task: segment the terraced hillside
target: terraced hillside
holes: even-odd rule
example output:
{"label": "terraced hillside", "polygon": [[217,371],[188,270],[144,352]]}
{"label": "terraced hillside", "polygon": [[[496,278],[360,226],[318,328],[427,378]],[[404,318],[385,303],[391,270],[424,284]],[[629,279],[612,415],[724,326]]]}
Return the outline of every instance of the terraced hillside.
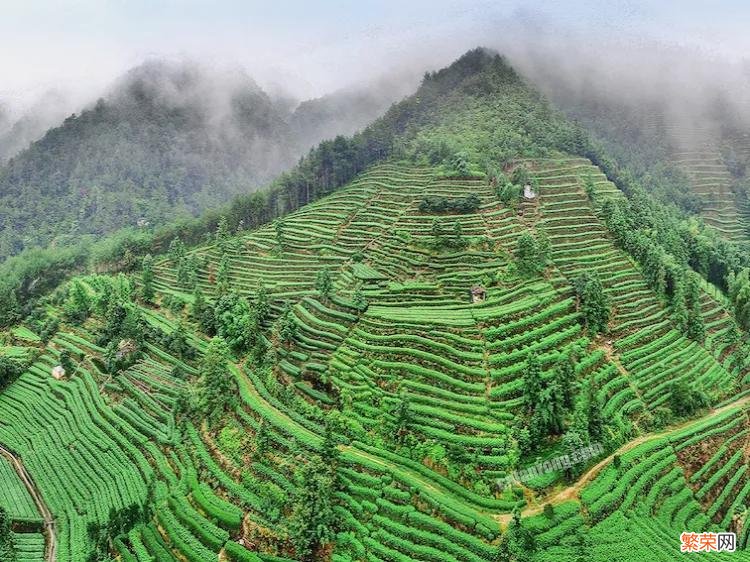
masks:
{"label": "terraced hillside", "polygon": [[[345,186],[257,229],[245,230],[225,217],[203,242],[189,248],[177,237],[164,255],[148,256],[126,273],[79,275],[23,310],[23,322],[0,334],[0,381],[13,380],[0,394],[0,503],[12,521],[10,540],[20,560],[159,562],[424,561],[678,560],[682,531],[735,531],[741,560],[746,554],[748,368],[744,343],[726,296],[669,254],[655,265],[628,253],[612,218],[626,197],[592,161],[555,150],[556,143],[585,149],[565,125],[542,127],[551,117],[510,68],[494,58],[492,80],[473,80],[470,70],[487,56],[474,51],[463,67],[428,77],[420,91],[441,110],[458,101],[456,113],[420,130],[408,161],[381,156]],[[443,150],[464,120],[467,150],[436,164],[419,151]],[[440,98],[440,89],[454,82],[471,93],[502,85],[501,98]],[[296,209],[294,187],[313,180],[301,173],[288,190],[273,191],[273,206]],[[494,158],[486,173],[476,173],[475,153]],[[592,450],[593,457],[563,465],[552,461]],[[392,110],[396,116],[418,110],[421,97]],[[532,147],[541,129],[558,140]]]}
{"label": "terraced hillside", "polygon": [[703,202],[701,213],[707,223],[729,239],[733,240],[746,241],[748,236],[748,218],[743,201],[734,194],[731,189],[732,178],[717,146],[707,146],[702,149],[678,152],[674,156],[675,163],[688,174],[693,192],[700,197]]}

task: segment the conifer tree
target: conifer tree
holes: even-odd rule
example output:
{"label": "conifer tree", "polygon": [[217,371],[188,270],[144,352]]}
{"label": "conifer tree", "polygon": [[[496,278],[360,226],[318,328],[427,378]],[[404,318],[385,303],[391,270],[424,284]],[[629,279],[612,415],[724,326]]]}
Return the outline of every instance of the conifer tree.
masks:
{"label": "conifer tree", "polygon": [[606,332],[611,315],[609,298],[605,294],[602,284],[597,274],[589,272],[585,272],[575,280],[574,286],[578,301],[579,309],[581,312],[585,323],[591,335],[595,335],[601,332]]}
{"label": "conifer tree", "polygon": [[197,405],[200,412],[210,420],[214,420],[221,416],[234,403],[237,390],[232,373],[229,368],[229,348],[223,339],[217,336],[210,341],[205,354],[200,363],[199,373]]}
{"label": "conifer tree", "polygon": [[523,375],[523,401],[526,411],[530,413],[534,411],[542,389],[541,368],[537,356],[531,352],[527,358]]}
{"label": "conifer tree", "polygon": [[170,243],[168,251],[168,256],[172,262],[175,267],[176,267],[185,255],[186,251],[185,245],[179,237],[174,237]]}
{"label": "conifer tree", "polygon": [[294,319],[291,305],[287,302],[281,315],[278,322],[278,332],[279,338],[282,343],[287,343],[293,341],[297,333],[297,325]]}
{"label": "conifer tree", "polygon": [[223,295],[229,291],[230,285],[229,286],[230,275],[230,260],[228,254],[224,253],[221,259],[216,279],[217,283],[217,295]]}
{"label": "conifer tree", "polygon": [[225,216],[221,216],[218,222],[216,231],[215,236],[216,243],[219,249],[222,253],[226,253],[229,251],[229,247],[230,231],[227,218]]}
{"label": "conifer tree", "polygon": [[330,272],[328,268],[324,266],[318,273],[316,279],[315,287],[321,297],[326,298],[330,297],[332,290],[333,286]]}
{"label": "conifer tree", "polygon": [[262,282],[259,282],[256,294],[256,299],[254,309],[257,321],[259,325],[266,321],[270,313],[270,306],[268,292],[265,286]]}
{"label": "conifer tree", "polygon": [[562,397],[562,403],[564,407],[569,410],[573,407],[574,397],[575,369],[571,355],[564,355],[558,360],[554,370],[554,379],[558,386]]}
{"label": "conifer tree", "polygon": [[596,386],[592,376],[586,381],[585,388],[585,394],[584,401],[586,410],[587,430],[589,436],[592,441],[600,441],[604,436],[604,422]]}
{"label": "conifer tree", "polygon": [[142,284],[141,291],[141,296],[144,302],[148,304],[152,303],[155,295],[154,286],[153,258],[149,253],[142,259],[142,269],[141,280]]}
{"label": "conifer tree", "polygon": [[700,287],[694,275],[690,275],[687,286],[686,295],[686,306],[688,310],[688,317],[686,333],[689,339],[700,342],[705,339],[706,333],[705,326],[702,315],[700,299]]}
{"label": "conifer tree", "polygon": [[85,321],[90,313],[92,305],[91,299],[83,283],[76,278],[70,285],[68,298],[64,306],[64,313],[66,318],[71,322],[79,324]]}
{"label": "conifer tree", "polygon": [[313,456],[309,461],[303,464],[298,477],[298,484],[292,500],[292,511],[288,525],[290,534],[294,544],[297,558],[306,562],[320,559],[318,553],[321,549],[334,540],[337,528],[337,517],[334,510],[335,502],[335,484],[329,469],[318,456]]}
{"label": "conifer tree", "polygon": [[278,219],[274,221],[274,228],[277,246],[279,251],[283,250],[284,246],[284,232],[283,225],[282,221]]}
{"label": "conifer tree", "polygon": [[686,299],[684,282],[680,278],[673,288],[673,292],[671,302],[672,311],[675,322],[675,326],[679,332],[683,332],[687,329],[688,321],[688,312],[686,304]]}

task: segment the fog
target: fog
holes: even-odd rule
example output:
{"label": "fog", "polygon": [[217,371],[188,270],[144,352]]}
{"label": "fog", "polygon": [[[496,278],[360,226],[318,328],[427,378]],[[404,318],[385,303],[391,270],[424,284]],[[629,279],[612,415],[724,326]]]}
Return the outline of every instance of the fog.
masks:
{"label": "fog", "polygon": [[530,81],[536,85],[557,105],[575,115],[582,107],[589,111],[616,111],[637,119],[631,126],[651,128],[665,135],[676,150],[696,148],[706,142],[715,142],[726,128],[750,132],[750,62],[722,55],[689,44],[681,45],[663,43],[644,37],[637,41],[626,41],[618,37],[599,37],[563,30],[539,21],[526,21],[503,40],[492,46],[505,55]]}
{"label": "fog", "polygon": [[[433,1],[359,3],[356,7],[329,2],[310,4],[295,2],[266,5],[221,1],[130,3],[80,1],[55,3],[36,1],[9,4],[0,27],[9,48],[0,54],[0,140],[0,156],[24,146],[70,113],[91,106],[98,97],[113,97],[135,69],[151,69],[155,86],[176,103],[201,103],[220,124],[225,121],[228,105],[238,90],[263,91],[282,112],[292,116],[295,108],[311,108],[307,100],[316,99],[321,112],[328,103],[340,113],[330,114],[323,135],[349,134],[416,88],[424,72],[445,66],[467,50],[482,44],[501,53],[556,104],[569,110],[583,103],[602,105],[612,111],[629,109],[673,135],[675,142],[691,146],[715,135],[721,123],[731,122],[741,128],[750,128],[750,64],[744,57],[750,50],[750,39],[740,23],[750,9],[729,0],[707,6],[688,0],[679,3],[615,2],[603,5],[582,0],[565,3],[473,2]],[[180,83],[158,77],[161,60],[171,67],[182,66],[192,87],[182,92]],[[26,28],[35,14],[33,32]]]}

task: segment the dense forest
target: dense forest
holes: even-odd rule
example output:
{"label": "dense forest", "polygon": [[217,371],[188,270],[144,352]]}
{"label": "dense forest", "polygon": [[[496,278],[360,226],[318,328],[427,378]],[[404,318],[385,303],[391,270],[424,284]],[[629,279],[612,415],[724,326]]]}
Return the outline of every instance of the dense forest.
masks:
{"label": "dense forest", "polygon": [[[340,133],[351,134],[382,113],[397,93],[351,89],[290,107],[288,100],[270,97],[242,72],[215,75],[195,65],[152,61],[132,70],[91,107],[67,118],[0,169],[0,259],[37,246],[64,247],[127,227],[150,231],[178,217],[195,217],[202,211],[224,203],[237,194],[252,192],[294,164],[311,145]],[[0,143],[9,153],[27,138],[34,124],[27,117],[0,130]]]}

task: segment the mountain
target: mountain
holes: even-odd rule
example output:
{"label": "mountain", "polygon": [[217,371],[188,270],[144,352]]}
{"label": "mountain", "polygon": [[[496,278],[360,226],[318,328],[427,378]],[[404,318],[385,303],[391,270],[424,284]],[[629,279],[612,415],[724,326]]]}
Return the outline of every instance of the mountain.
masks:
{"label": "mountain", "polygon": [[307,139],[316,141],[322,138],[333,138],[338,135],[352,135],[382,115],[391,104],[413,93],[417,85],[412,78],[398,72],[391,75],[386,75],[368,84],[343,89],[321,97],[302,102],[295,109],[290,118],[290,124],[296,138]]}
{"label": "mountain", "polygon": [[[25,248],[53,244],[63,246],[125,227],[154,228],[177,216],[189,217],[226,202],[239,193],[251,192],[270,181],[321,139],[356,130],[382,113],[394,94],[346,92],[302,104],[296,111],[270,97],[243,72],[214,70],[187,63],[151,61],[132,70],[92,107],[70,117],[15,157],[0,172],[0,257],[16,254]],[[26,117],[0,137],[0,148],[8,155],[27,142],[41,121]]]}
{"label": "mountain", "polygon": [[[17,533],[0,540],[40,552],[45,544],[60,562],[103,559],[212,561],[367,560],[548,561],[678,559],[677,538],[687,529],[736,532],[737,559],[746,560],[748,397],[747,333],[731,295],[748,294],[748,252],[669,210],[579,127],[569,121],[497,54],[477,48],[440,71],[426,75],[420,88],[357,135],[324,142],[266,190],[237,198],[221,218],[203,222],[131,271],[80,274],[33,301],[20,294],[16,319],[3,335],[0,405],[0,502]],[[152,239],[141,252],[159,247]]]}
{"label": "mountain", "polygon": [[0,114],[0,164],[4,164],[12,157],[26,148],[33,142],[42,137],[52,124],[56,125],[62,122],[66,116],[66,112],[71,102],[65,95],[56,91],[48,91],[35,100],[33,104],[19,115],[13,118],[9,115],[5,117],[6,121],[3,126],[3,118]]}
{"label": "mountain", "polygon": [[11,120],[8,109],[2,104],[0,104],[0,134],[4,134],[6,130],[11,126]]}
{"label": "mountain", "polygon": [[[747,169],[750,158],[750,142],[746,90],[718,72],[700,88],[686,89],[683,84],[695,78],[674,65],[662,64],[664,70],[658,81],[653,77],[634,76],[604,78],[608,70],[595,69],[579,80],[561,70],[551,61],[534,72],[556,105],[588,131],[620,163],[625,165],[665,205],[702,221],[727,240],[746,244],[750,235],[750,208]],[[706,65],[696,61],[695,77],[701,74],[696,67]],[[739,80],[739,76],[729,73],[731,80]]]}

